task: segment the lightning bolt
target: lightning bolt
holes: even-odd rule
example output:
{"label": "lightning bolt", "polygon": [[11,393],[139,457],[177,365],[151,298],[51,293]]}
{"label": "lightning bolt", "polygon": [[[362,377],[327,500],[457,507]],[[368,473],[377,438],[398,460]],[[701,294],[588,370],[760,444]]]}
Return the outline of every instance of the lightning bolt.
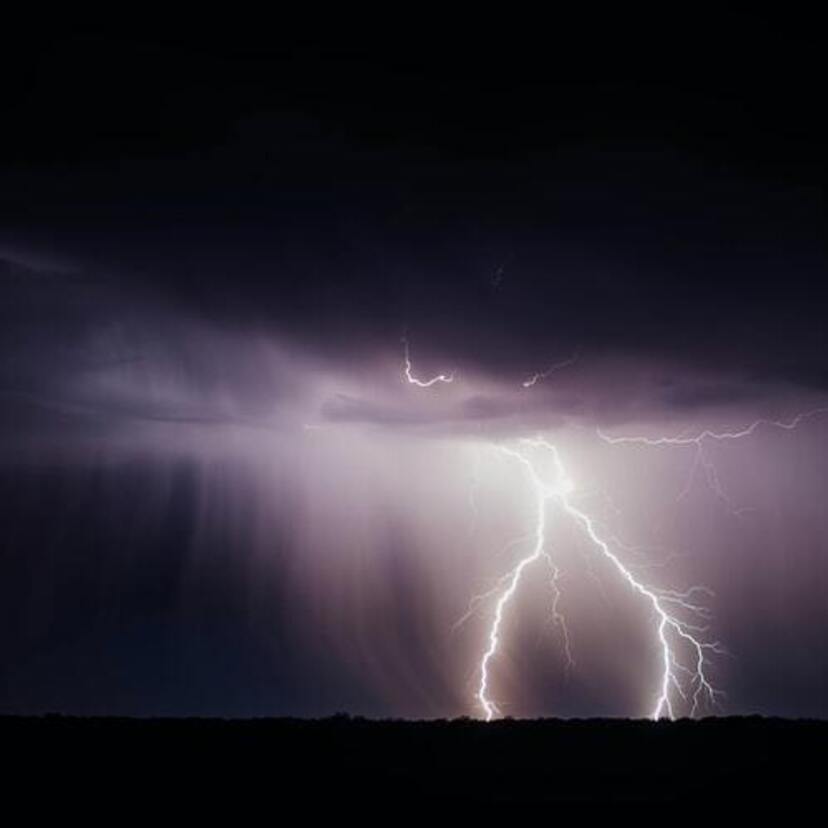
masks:
{"label": "lightning bolt", "polygon": [[406,381],[420,388],[429,388],[439,383],[452,383],[454,380],[454,373],[437,375],[427,380],[422,380],[414,375],[410,355],[410,348],[407,338],[403,338],[402,341],[404,348],[403,374]]}
{"label": "lightning bolt", "polygon": [[[550,568],[551,617],[560,631],[567,671],[574,666],[570,637],[565,618],[561,610],[561,573],[546,545],[549,510],[574,524],[618,578],[648,609],[654,642],[659,654],[659,676],[649,713],[651,719],[674,718],[679,711],[692,717],[704,709],[716,707],[723,692],[716,688],[711,677],[712,657],[727,653],[721,643],[708,637],[711,613],[704,600],[714,594],[702,585],[683,591],[652,586],[636,574],[642,567],[622,560],[636,550],[601,532],[597,521],[575,503],[576,489],[557,447],[541,437],[520,440],[517,444],[494,446],[506,457],[520,464],[527,477],[534,499],[534,525],[531,534],[510,542],[505,550],[530,542],[529,550],[487,591],[472,597],[466,612],[454,626],[461,626],[487,602],[494,599],[494,609],[479,664],[476,698],[487,722],[500,715],[500,708],[491,695],[491,670],[500,650],[505,619],[529,570],[541,560]],[[787,420],[758,419],[739,429],[715,431],[708,428],[693,434],[682,433],[675,436],[614,436],[597,429],[598,438],[607,445],[684,448],[695,451],[688,479],[677,499],[686,496],[700,471],[713,494],[737,516],[746,510],[734,508],[726,493],[707,449],[710,444],[741,440],[764,428],[792,431],[809,418],[828,412],[828,406],[802,412]],[[404,337],[404,380],[421,388],[454,381],[454,374],[440,374],[424,381],[413,374],[408,341]],[[522,387],[529,389],[554,372],[578,361],[577,353],[524,380]],[[534,459],[539,450],[552,459],[552,475],[543,474]],[[477,457],[469,496],[473,514],[477,512],[475,495],[479,462]]]}
{"label": "lightning bolt", "polygon": [[[536,513],[533,548],[502,580],[487,640],[487,646],[480,660],[477,699],[488,722],[500,712],[490,693],[490,667],[499,650],[504,616],[518,589],[526,569],[545,556],[553,567],[553,583],[557,586],[558,571],[546,552],[547,512],[551,505],[576,524],[623,581],[651,609],[656,643],[660,651],[661,675],[650,716],[655,719],[675,716],[677,695],[685,702],[692,717],[705,701],[715,705],[722,692],[715,688],[709,676],[711,655],[725,652],[720,642],[705,640],[706,626],[696,620],[710,618],[709,610],[694,597],[708,591],[702,587],[695,587],[685,592],[657,589],[638,580],[598,531],[592,518],[573,503],[574,485],[565,468],[558,448],[541,438],[521,440],[518,448],[500,446],[502,452],[522,465],[531,484],[536,504]],[[555,474],[551,482],[544,479],[531,459],[531,452],[540,449],[551,454]],[[553,609],[565,630],[558,608],[559,593],[557,589]],[[567,657],[571,660],[568,632],[565,636]]]}
{"label": "lightning bolt", "polygon": [[694,451],[693,461],[685,484],[677,498],[677,502],[685,498],[689,492],[699,470],[702,470],[708,487],[722,504],[735,516],[740,516],[750,508],[735,508],[722,486],[716,467],[709,455],[708,448],[709,444],[740,440],[751,436],[762,428],[767,428],[790,431],[794,430],[805,421],[815,416],[828,412],[828,407],[820,407],[800,413],[788,420],[774,420],[763,418],[755,420],[748,425],[736,430],[715,431],[706,429],[691,435],[681,434],[676,436],[651,438],[642,436],[610,436],[598,428],[597,432],[599,439],[610,445],[633,445],[653,447],[689,448]]}
{"label": "lightning bolt", "polygon": [[[537,561],[544,559],[548,562],[552,573],[553,602],[552,607],[553,618],[562,630],[568,666],[573,664],[568,632],[563,615],[559,611],[560,591],[558,587],[559,571],[546,550],[546,517],[548,501],[556,495],[556,491],[546,486],[529,463],[525,463],[532,481],[536,502],[536,520],[531,551],[519,561],[515,567],[500,580],[506,586],[501,590],[495,606],[494,619],[489,631],[487,648],[484,653],[480,665],[480,680],[477,697],[488,721],[499,714],[499,709],[489,696],[489,666],[498,651],[504,614],[515,594],[526,570]],[[525,459],[517,452],[504,446],[500,449],[506,454],[522,461]],[[495,594],[497,588],[479,597],[478,601]]]}
{"label": "lightning bolt", "polygon": [[522,387],[526,389],[534,386],[540,381],[547,378],[553,373],[577,362],[580,353],[576,352],[568,358],[555,363],[550,366],[545,370],[534,374],[526,380],[522,382]]}

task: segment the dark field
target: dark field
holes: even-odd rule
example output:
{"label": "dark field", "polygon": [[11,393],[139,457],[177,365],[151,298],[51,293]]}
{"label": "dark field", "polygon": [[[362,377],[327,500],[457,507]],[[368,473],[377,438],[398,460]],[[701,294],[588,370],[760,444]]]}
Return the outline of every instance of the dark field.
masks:
{"label": "dark field", "polygon": [[96,719],[48,716],[40,718],[0,717],[0,740],[5,756],[14,758],[4,775],[8,791],[29,795],[45,790],[55,793],[59,803],[98,804],[109,801],[145,803],[155,798],[197,802],[202,808],[234,801],[328,806],[432,801],[476,803],[506,801],[676,801],[698,806],[725,800],[751,807],[772,802],[802,802],[820,798],[828,722],[780,720],[755,717],[654,723],[618,720],[560,721],[501,721],[489,724],[466,720],[417,722],[365,720],[339,716],[324,720]]}

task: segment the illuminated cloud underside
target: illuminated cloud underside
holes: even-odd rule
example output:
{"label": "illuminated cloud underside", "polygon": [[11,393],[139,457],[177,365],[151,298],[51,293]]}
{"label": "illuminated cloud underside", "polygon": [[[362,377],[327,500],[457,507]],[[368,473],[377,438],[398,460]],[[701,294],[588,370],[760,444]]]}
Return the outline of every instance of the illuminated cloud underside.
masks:
{"label": "illuminated cloud underside", "polygon": [[[677,698],[684,703],[683,714],[692,717],[701,711],[716,708],[724,691],[714,686],[709,674],[711,657],[727,653],[722,642],[708,639],[710,612],[696,597],[711,591],[699,585],[683,591],[654,588],[638,579],[601,535],[595,521],[573,503],[576,488],[564,465],[558,448],[543,438],[522,439],[517,446],[497,445],[499,451],[522,465],[535,497],[536,517],[531,550],[487,593],[473,597],[468,611],[457,623],[463,624],[483,601],[493,599],[494,608],[486,646],[479,663],[479,682],[476,698],[487,722],[501,713],[492,697],[490,670],[500,647],[504,618],[511,604],[518,600],[521,581],[538,561],[544,560],[551,569],[552,616],[561,631],[567,671],[575,667],[565,616],[560,611],[559,571],[548,549],[548,509],[555,506],[558,514],[572,519],[616,571],[619,577],[650,606],[662,668],[656,699],[650,713],[652,719],[677,716]],[[766,427],[790,431],[812,417],[827,412],[828,408],[815,408],[783,421],[759,419],[737,430],[714,431],[706,429],[696,434],[665,437],[610,436],[598,429],[598,438],[610,445],[636,445],[652,447],[694,448],[696,453],[688,481],[679,498],[688,491],[698,466],[704,467],[706,483],[718,499],[730,507],[730,502],[723,490],[714,463],[703,454],[705,441],[731,441],[751,437],[759,428]],[[552,454],[554,475],[551,482],[544,479],[532,457],[539,450]],[[555,370],[574,363],[574,356],[523,382],[523,388],[529,388]],[[405,376],[411,382],[411,362],[406,341],[405,346]],[[420,387],[430,388],[436,381],[446,381],[441,375],[427,383],[414,382]],[[683,658],[680,652],[681,647],[688,652]]]}

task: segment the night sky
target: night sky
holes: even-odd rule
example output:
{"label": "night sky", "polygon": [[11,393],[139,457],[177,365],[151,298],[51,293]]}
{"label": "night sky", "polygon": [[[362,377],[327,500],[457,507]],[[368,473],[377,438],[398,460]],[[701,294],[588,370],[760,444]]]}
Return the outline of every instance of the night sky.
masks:
{"label": "night sky", "polygon": [[[459,627],[473,597],[497,587],[533,527],[531,486],[506,449],[541,435],[561,452],[579,504],[644,582],[678,592],[702,584],[710,640],[722,642],[711,667],[722,705],[699,712],[828,716],[828,516],[828,358],[826,354],[825,145],[820,45],[813,22],[721,13],[703,20],[558,17],[550,21],[353,20],[244,29],[226,24],[100,27],[19,24],[2,51],[3,124],[0,138],[0,712],[111,714],[478,716],[479,663],[494,609],[491,595]],[[561,569],[559,608],[566,616],[575,666],[567,668],[543,565],[522,580],[493,663],[492,690],[504,715],[648,716],[659,679],[651,616],[581,532],[550,507],[548,549]],[[741,439],[666,446],[602,439],[737,432],[767,419]],[[452,376],[425,389],[405,379],[406,346],[414,377]]]}

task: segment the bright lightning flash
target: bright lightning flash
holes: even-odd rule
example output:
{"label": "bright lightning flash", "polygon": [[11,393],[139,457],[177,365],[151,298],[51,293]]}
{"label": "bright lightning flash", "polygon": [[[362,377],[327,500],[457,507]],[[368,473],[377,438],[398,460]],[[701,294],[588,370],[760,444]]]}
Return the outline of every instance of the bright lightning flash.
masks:
{"label": "bright lightning flash", "polygon": [[405,379],[407,382],[421,388],[429,388],[439,383],[452,383],[454,380],[454,374],[439,374],[427,380],[420,379],[414,375],[411,361],[409,344],[406,338],[402,338],[402,342],[404,347],[404,356],[403,371]]}
{"label": "bright lightning flash", "polygon": [[[657,589],[640,582],[600,535],[593,520],[573,503],[574,485],[555,446],[543,439],[522,440],[517,448],[502,446],[501,450],[522,465],[532,486],[537,508],[533,548],[500,582],[506,585],[500,590],[488,636],[488,644],[480,662],[477,698],[488,721],[500,713],[490,694],[490,666],[499,649],[504,614],[517,591],[525,571],[538,560],[545,557],[552,565],[555,590],[554,615],[563,628],[567,657],[571,663],[568,634],[558,609],[557,570],[546,552],[547,512],[551,506],[573,521],[629,587],[651,609],[656,641],[660,652],[661,674],[655,701],[651,711],[652,718],[674,717],[677,695],[689,706],[689,714],[693,716],[705,701],[715,704],[721,692],[713,686],[709,677],[710,655],[725,652],[720,644],[705,640],[706,626],[685,619],[709,619],[709,609],[695,602],[694,596],[705,589],[697,587],[684,592]],[[543,478],[532,458],[538,449],[551,454],[554,474],[551,482]]]}

